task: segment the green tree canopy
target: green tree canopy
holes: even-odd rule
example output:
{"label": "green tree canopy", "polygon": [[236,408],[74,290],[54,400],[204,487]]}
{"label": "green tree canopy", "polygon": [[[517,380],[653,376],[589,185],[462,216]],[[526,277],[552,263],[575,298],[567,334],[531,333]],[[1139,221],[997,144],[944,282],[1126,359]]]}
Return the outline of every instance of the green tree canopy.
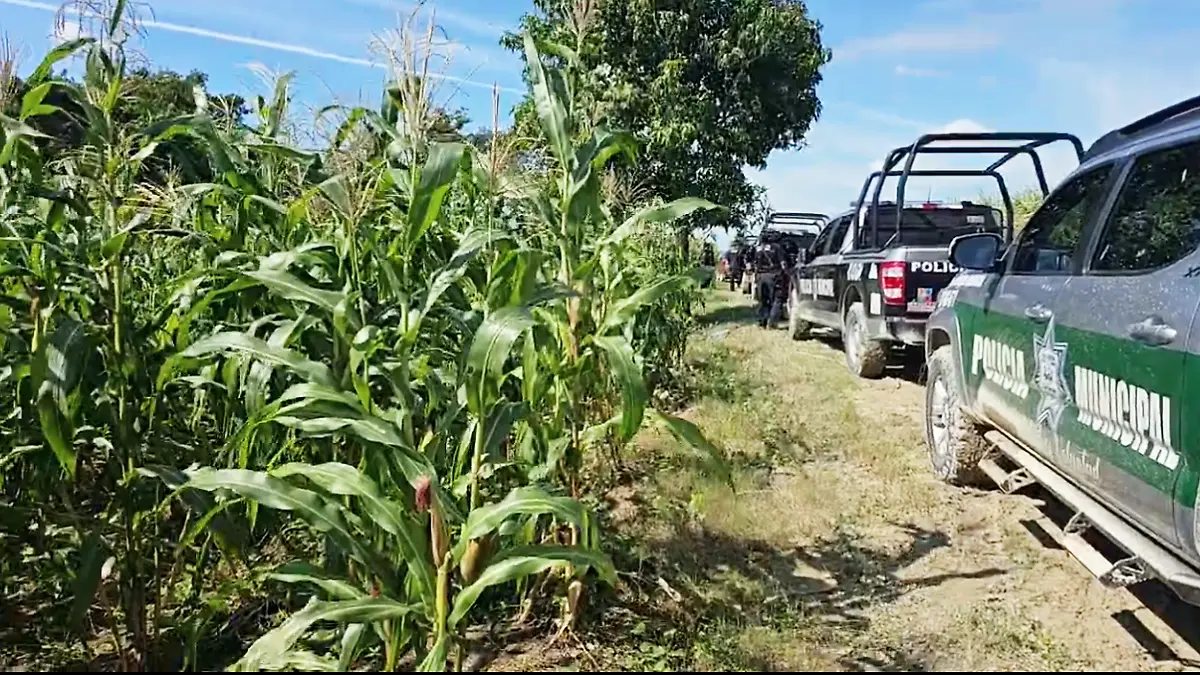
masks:
{"label": "green tree canopy", "polygon": [[[534,0],[535,12],[522,18],[522,28],[539,40],[571,45],[577,55],[575,62],[581,107],[592,123],[633,130],[644,145],[631,182],[661,197],[700,196],[730,207],[725,225],[737,225],[752,212],[758,192],[743,173],[745,166],[762,168],[772,150],[799,147],[821,109],[816,90],[832,53],[821,44],[820,26],[800,0]],[[516,110],[518,128],[531,132],[536,114],[528,98]],[[507,33],[501,41],[506,48],[521,50],[520,34]]]}

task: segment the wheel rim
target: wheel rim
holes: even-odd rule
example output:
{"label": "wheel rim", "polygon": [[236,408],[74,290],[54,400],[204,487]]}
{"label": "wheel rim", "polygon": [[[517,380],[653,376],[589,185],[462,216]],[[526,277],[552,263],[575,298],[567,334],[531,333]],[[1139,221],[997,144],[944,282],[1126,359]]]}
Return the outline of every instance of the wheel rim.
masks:
{"label": "wheel rim", "polygon": [[949,456],[950,432],[948,419],[950,412],[947,405],[949,397],[945,382],[942,377],[938,377],[930,383],[931,390],[927,410],[929,430],[935,464],[940,466]]}

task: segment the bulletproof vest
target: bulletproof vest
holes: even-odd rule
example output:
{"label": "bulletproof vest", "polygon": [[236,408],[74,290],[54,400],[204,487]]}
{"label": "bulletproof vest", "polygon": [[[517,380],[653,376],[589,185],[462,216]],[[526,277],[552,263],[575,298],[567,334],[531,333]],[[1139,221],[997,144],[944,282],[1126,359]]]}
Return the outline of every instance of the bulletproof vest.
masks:
{"label": "bulletproof vest", "polygon": [[761,272],[774,271],[778,269],[778,260],[777,247],[773,244],[766,244],[758,249],[755,264],[756,269]]}

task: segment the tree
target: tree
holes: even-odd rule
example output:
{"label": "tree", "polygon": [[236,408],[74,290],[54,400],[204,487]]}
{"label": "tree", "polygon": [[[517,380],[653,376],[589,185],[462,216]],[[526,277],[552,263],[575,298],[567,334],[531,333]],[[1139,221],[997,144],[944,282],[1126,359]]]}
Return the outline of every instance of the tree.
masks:
{"label": "tree", "polygon": [[[169,70],[152,71],[141,67],[125,74],[121,95],[114,108],[113,119],[121,128],[131,132],[140,130],[162,120],[195,114],[198,109],[198,92],[204,95],[209,115],[221,126],[238,125],[248,110],[245,100],[238,94],[211,94],[206,91],[207,74],[195,70],[185,76]],[[83,141],[86,116],[62,86],[54,86],[46,94],[42,102],[57,108],[57,112],[32,118],[31,125],[46,136],[43,145],[51,158],[61,152],[77,149]],[[154,183],[163,184],[171,171],[181,170],[189,181],[208,181],[213,177],[205,154],[197,138],[181,134],[160,143],[146,163],[146,170]],[[20,106],[29,89],[25,82],[17,79],[13,86],[15,93],[1,112],[18,115]],[[75,83],[65,71],[61,71],[56,80],[70,85]]]}
{"label": "tree", "polygon": [[[821,110],[815,87],[821,82],[820,69],[832,56],[820,41],[820,27],[800,0],[574,0],[534,0],[535,13],[523,16],[521,26],[538,40],[572,45],[575,52],[558,55],[572,64],[582,110],[591,124],[634,130],[643,146],[639,163],[630,169],[632,181],[659,197],[700,196],[731,208],[718,216],[728,228],[752,212],[758,193],[742,172],[747,165],[762,169],[771,151],[799,147]],[[536,137],[530,128],[536,121],[533,102],[527,98],[515,110],[521,137]],[[521,50],[521,35],[509,32],[500,41],[507,49]]]}

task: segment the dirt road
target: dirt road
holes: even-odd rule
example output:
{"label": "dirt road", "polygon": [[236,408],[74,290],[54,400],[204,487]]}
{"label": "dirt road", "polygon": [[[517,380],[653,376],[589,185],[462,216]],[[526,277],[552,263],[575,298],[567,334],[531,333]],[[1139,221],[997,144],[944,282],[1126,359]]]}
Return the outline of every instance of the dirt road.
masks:
{"label": "dirt road", "polygon": [[[831,340],[791,341],[782,330],[759,329],[747,296],[718,291],[711,296],[704,325],[691,342],[683,413],[732,454],[735,491],[707,475],[688,459],[682,445],[661,429],[643,432],[607,494],[607,516],[624,582],[614,598],[601,602],[573,644],[525,645],[493,668],[546,669],[559,665],[626,670],[793,670],[846,671],[935,670],[953,671],[1020,670],[1178,671],[1191,668],[1185,657],[1196,653],[1174,635],[1161,642],[1145,627],[1161,626],[1149,609],[1129,592],[1106,589],[1032,523],[1054,512],[1054,503],[1035,489],[1018,495],[951,488],[932,478],[921,434],[924,388],[898,376],[872,381],[856,380],[845,368],[839,344]],[[1163,612],[1179,624],[1200,627],[1200,614],[1175,600]],[[1155,602],[1166,596],[1160,587],[1145,583],[1139,594]]]}
{"label": "dirt road", "polygon": [[[707,324],[692,345],[695,389],[686,414],[735,455],[735,493],[691,470],[645,472],[643,480],[613,514],[631,534],[647,538],[668,567],[659,586],[675,591],[680,613],[704,612],[693,639],[681,647],[694,667],[823,670],[1180,670],[1185,666],[1176,655],[1190,653],[1182,643],[1156,643],[1142,626],[1156,624],[1148,609],[1128,592],[1105,589],[1031,523],[1056,506],[1038,491],[1017,495],[951,488],[932,479],[921,435],[924,388],[906,379],[855,380],[844,367],[839,345],[831,340],[791,341],[783,331],[758,329],[747,297],[718,291],[709,303]],[[669,455],[674,439],[651,432],[640,443],[655,456]],[[663,504],[688,504],[681,514]],[[1160,589],[1150,588],[1142,593],[1152,599]]]}

